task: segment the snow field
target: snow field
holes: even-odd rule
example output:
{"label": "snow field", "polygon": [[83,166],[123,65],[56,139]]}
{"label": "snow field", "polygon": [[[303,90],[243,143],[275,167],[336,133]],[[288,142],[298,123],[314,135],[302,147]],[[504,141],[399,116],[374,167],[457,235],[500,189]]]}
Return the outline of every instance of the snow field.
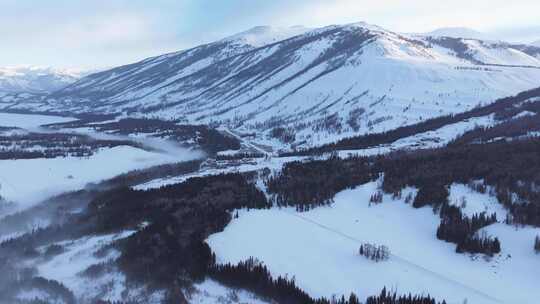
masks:
{"label": "snow field", "polygon": [[120,146],[109,149],[101,149],[92,156],[85,158],[72,157],[49,159],[9,160],[0,160],[0,195],[7,200],[17,203],[19,208],[27,208],[49,197],[69,191],[80,189],[90,182],[97,182],[131,170],[144,168],[162,164],[175,162],[179,159],[172,156],[150,152],[128,146]]}
{"label": "snow field", "polygon": [[[9,212],[19,211],[32,206],[49,197],[69,191],[80,189],[90,182],[98,182],[135,169],[142,169],[163,164],[191,160],[202,156],[199,152],[181,148],[164,140],[148,138],[133,138],[134,141],[140,142],[159,150],[151,152],[129,146],[119,146],[111,148],[102,148],[89,157],[71,157],[48,159],[32,159],[0,160],[0,196],[7,201],[15,203],[15,208]],[[50,123],[70,121],[72,118],[38,115],[29,115],[0,113],[0,125],[5,124],[28,129],[37,128],[41,125]],[[121,137],[88,131],[84,133],[96,138],[111,139],[133,139],[127,136]]]}
{"label": "snow field", "polygon": [[42,125],[67,122],[77,120],[73,118],[55,116],[45,115],[18,114],[6,113],[0,113],[0,126],[9,127],[15,127],[20,128],[31,129],[36,128]]}
{"label": "snow field", "polygon": [[237,290],[231,289],[220,284],[212,280],[208,279],[203,282],[194,286],[195,291],[190,294],[189,301],[192,304],[196,304],[237,303],[264,304],[269,303],[260,299],[255,295],[244,290]]}
{"label": "snow field", "polygon": [[[382,204],[369,206],[368,201],[377,188],[377,183],[369,183],[352,190],[347,190],[336,195],[334,204],[330,207],[322,207],[303,213],[298,213],[291,209],[280,209],[241,211],[238,219],[234,219],[223,232],[210,236],[207,241],[222,263],[237,263],[254,256],[262,261],[274,275],[287,275],[295,278],[299,287],[316,297],[348,294],[353,291],[362,298],[379,293],[384,286],[396,290],[400,293],[430,294],[440,300],[444,299],[449,303],[461,304],[466,299],[471,303],[535,303],[540,293],[537,287],[536,269],[540,266],[540,261],[533,252],[534,234],[540,234],[540,229],[527,228],[518,230],[503,224],[496,224],[484,229],[489,235],[499,237],[502,244],[502,253],[490,259],[455,253],[455,244],[447,243],[436,239],[436,230],[440,220],[430,207],[415,209],[404,203],[404,199],[393,200],[391,196],[385,195]],[[357,250],[362,241],[389,246],[392,256],[388,262],[376,263],[359,256]],[[467,194],[468,205],[476,204],[476,194],[470,195],[458,187],[452,187],[454,195]],[[404,189],[403,198],[415,189]]]}
{"label": "snow field", "polygon": [[[98,258],[93,254],[102,247],[115,241],[128,237],[136,231],[126,231],[121,233],[98,236],[92,236],[79,239],[61,242],[56,244],[63,246],[66,251],[41,264],[38,262],[37,266],[39,275],[45,278],[55,280],[62,283],[73,292],[78,299],[84,299],[88,300],[105,293],[104,299],[112,301],[123,300],[122,294],[125,284],[125,278],[123,274],[119,273],[111,273],[99,278],[86,278],[80,275],[82,271],[86,270],[89,266],[115,259],[119,256],[119,252],[113,251],[104,257]],[[40,249],[44,251],[45,247]]]}

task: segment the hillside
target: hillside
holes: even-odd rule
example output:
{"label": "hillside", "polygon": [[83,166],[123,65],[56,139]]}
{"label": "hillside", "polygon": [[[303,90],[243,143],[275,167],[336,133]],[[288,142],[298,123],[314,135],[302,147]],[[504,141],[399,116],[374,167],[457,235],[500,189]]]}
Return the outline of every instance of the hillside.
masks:
{"label": "hillside", "polygon": [[422,122],[379,133],[375,133],[345,138],[332,143],[310,149],[293,152],[292,154],[309,155],[335,151],[345,151],[363,154],[384,153],[401,149],[421,149],[441,147],[453,143],[482,143],[500,140],[513,140],[533,136],[538,136],[540,129],[540,88],[537,88],[497,100],[485,106],[475,108],[466,112],[429,119]]}

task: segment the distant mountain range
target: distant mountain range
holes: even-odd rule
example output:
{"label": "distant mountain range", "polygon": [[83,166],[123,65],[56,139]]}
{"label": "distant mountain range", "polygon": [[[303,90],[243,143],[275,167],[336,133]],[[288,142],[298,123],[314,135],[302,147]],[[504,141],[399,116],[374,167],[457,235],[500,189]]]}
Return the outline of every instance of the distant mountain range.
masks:
{"label": "distant mountain range", "polygon": [[60,69],[56,69],[48,67],[22,66],[17,67],[0,67],[0,92],[19,93],[50,93],[59,90],[85,76],[90,72],[76,70]]}
{"label": "distant mountain range", "polygon": [[464,27],[447,27],[443,28],[439,28],[431,32],[426,33],[423,35],[430,36],[440,36],[456,38],[466,38],[470,39],[489,40],[496,40],[495,38],[488,34],[477,31],[476,30]]}
{"label": "distant mountain range", "polygon": [[[396,33],[365,22],[312,29],[297,27],[282,29],[258,27],[224,39],[187,50],[154,57],[142,61],[89,75],[38,100],[1,99],[0,108],[39,111],[55,111],[79,113],[110,113],[141,117],[155,117],[193,124],[209,124],[257,135],[257,143],[277,146],[311,146],[330,142],[354,135],[384,131],[443,115],[465,111],[500,98],[539,86],[540,72],[540,48],[529,45],[455,37],[456,35],[475,36],[475,33],[462,29],[448,29],[422,35]],[[282,134],[284,130],[295,135],[279,139],[271,134]]]}

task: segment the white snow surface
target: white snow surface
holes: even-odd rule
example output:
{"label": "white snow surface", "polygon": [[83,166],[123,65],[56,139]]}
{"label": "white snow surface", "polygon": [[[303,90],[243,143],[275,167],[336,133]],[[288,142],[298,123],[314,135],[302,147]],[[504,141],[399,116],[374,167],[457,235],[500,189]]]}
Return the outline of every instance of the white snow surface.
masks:
{"label": "white snow surface", "polygon": [[36,289],[32,289],[28,290],[24,290],[18,294],[16,295],[16,299],[23,301],[32,301],[38,299],[38,300],[47,301],[46,303],[53,304],[65,304],[65,303],[62,299],[57,297],[53,297],[48,293],[42,290]]}
{"label": "white snow surface", "polygon": [[338,152],[339,156],[343,158],[354,156],[367,156],[380,155],[392,152],[392,151],[403,150],[426,149],[443,147],[457,137],[465,133],[478,127],[489,127],[495,125],[495,121],[492,114],[487,116],[475,117],[444,126],[438,129],[417,134],[399,139],[389,144],[381,145],[377,147],[355,150],[343,150]]}
{"label": "white snow surface", "polygon": [[[86,270],[89,266],[117,258],[120,254],[117,252],[113,252],[102,258],[98,258],[93,254],[103,246],[132,235],[136,231],[126,231],[121,233],[98,236],[91,236],[80,239],[61,242],[57,244],[65,247],[65,252],[56,256],[51,260],[37,266],[40,275],[46,278],[55,280],[63,283],[80,298],[90,298],[100,292],[90,280],[79,275],[82,271]],[[120,273],[116,273],[107,279],[115,285],[123,286],[125,282],[124,276]],[[122,290],[112,290],[106,299],[113,301],[122,299],[120,294]]]}
{"label": "white snow surface", "polygon": [[450,204],[461,207],[463,214],[470,216],[484,212],[488,215],[495,213],[497,217],[498,221],[505,221],[508,211],[499,203],[494,193],[490,193],[491,187],[487,187],[486,193],[477,192],[466,185],[454,183],[450,188],[450,193],[449,200]]}
{"label": "white snow surface", "polygon": [[189,303],[194,304],[216,304],[220,303],[225,304],[239,303],[254,304],[268,304],[268,302],[264,301],[255,295],[244,290],[239,290],[228,288],[217,282],[207,278],[204,282],[194,285],[195,291],[188,296]]}
{"label": "white snow surface", "polygon": [[203,164],[197,172],[181,175],[156,179],[133,187],[136,190],[146,190],[158,188],[169,185],[181,183],[191,178],[216,175],[222,174],[247,172],[259,170],[267,168],[273,171],[279,171],[285,163],[303,159],[303,157],[284,157],[282,158],[262,159],[264,158],[245,160],[240,162],[232,161],[223,161],[210,165]]}
{"label": "white snow surface", "polygon": [[[112,301],[134,301],[140,303],[161,303],[163,295],[161,291],[148,292],[145,288],[131,289],[127,289],[125,276],[117,269],[97,278],[89,278],[80,274],[90,266],[114,260],[121,254],[117,251],[112,249],[106,256],[101,257],[97,257],[93,254],[102,247],[116,241],[130,236],[137,231],[125,231],[120,233],[103,235],[89,236],[79,239],[61,242],[56,244],[63,246],[65,251],[50,260],[44,262],[40,260],[35,261],[40,276],[61,282],[74,293],[77,299],[77,303],[94,303],[96,299]],[[43,251],[47,248],[43,247],[38,249]]]}
{"label": "white snow surface", "polygon": [[28,129],[33,129],[37,128],[42,125],[67,122],[77,120],[74,118],[64,117],[48,115],[26,114],[2,113],[0,111],[0,126],[7,127],[14,127]]}
{"label": "white snow surface", "polygon": [[66,192],[83,188],[87,183],[100,181],[136,169],[141,169],[157,165],[191,159],[192,155],[188,152],[184,155],[175,156],[166,154],[146,151],[128,146],[120,146],[108,149],[101,149],[96,153],[87,158],[72,157],[48,159],[0,160],[0,185],[1,183],[0,195],[7,200],[17,203],[19,208],[28,208],[46,198]]}
{"label": "white snow surface", "polygon": [[[49,197],[69,191],[81,189],[88,183],[101,181],[132,170],[145,168],[168,163],[173,163],[195,159],[201,156],[201,152],[181,148],[169,142],[157,139],[133,138],[134,141],[145,143],[159,150],[150,152],[142,149],[129,146],[119,146],[111,148],[102,148],[89,157],[70,157],[47,159],[30,159],[0,160],[0,197],[15,204],[15,208],[9,208],[9,214],[32,206]],[[73,119],[53,116],[10,114],[0,113],[0,118],[4,124],[30,129],[37,128],[43,124],[68,121]],[[119,139],[113,135],[96,133],[88,131],[84,133],[96,138],[111,139]],[[122,137],[121,139],[127,139],[130,137]]]}
{"label": "white snow surface", "polygon": [[[156,139],[122,137],[87,131],[83,133],[95,138],[110,139],[130,139],[154,148],[152,152],[129,146],[122,146],[100,149],[94,154],[88,157],[69,157],[49,159],[38,159],[0,160],[0,205],[0,218],[29,208],[52,196],[68,191],[82,189],[89,183],[98,182],[135,169],[143,169],[152,166],[189,160],[201,157],[201,153],[183,148],[164,140]],[[5,121],[10,121],[10,125],[47,132],[52,132],[38,127],[45,123],[61,122],[71,120],[60,117],[37,115],[4,114]],[[48,221],[36,220],[31,224],[34,228],[48,226]],[[15,237],[20,234],[6,234],[0,231],[0,241]],[[24,129],[16,129],[17,132],[28,132]]]}
{"label": "white snow surface", "polygon": [[[512,303],[535,304],[540,295],[537,273],[540,261],[533,251],[534,236],[540,233],[538,228],[526,228],[518,229],[502,224],[495,224],[484,229],[489,235],[498,237],[502,244],[502,253],[490,259],[480,256],[455,253],[455,244],[447,243],[436,239],[436,229],[441,219],[429,208],[415,209],[404,203],[404,199],[394,200],[386,194],[382,204],[369,206],[368,202],[371,195],[377,191],[377,183],[373,182],[339,193],[331,207],[320,207],[304,213],[298,213],[291,209],[280,209],[241,211],[239,218],[233,220],[223,232],[210,236],[207,241],[221,263],[237,263],[254,256],[267,265],[274,276],[283,275],[294,276],[299,287],[316,297],[348,294],[353,291],[362,298],[379,293],[384,286],[400,293],[429,294],[450,304],[473,303],[477,304],[500,303]],[[376,263],[359,256],[357,251],[361,242],[369,242],[388,246],[392,254],[388,262]],[[457,188],[453,188],[453,194],[468,194],[468,205],[483,204],[484,200],[475,201],[476,196]],[[415,189],[404,189],[403,198],[409,193],[415,193]]]}

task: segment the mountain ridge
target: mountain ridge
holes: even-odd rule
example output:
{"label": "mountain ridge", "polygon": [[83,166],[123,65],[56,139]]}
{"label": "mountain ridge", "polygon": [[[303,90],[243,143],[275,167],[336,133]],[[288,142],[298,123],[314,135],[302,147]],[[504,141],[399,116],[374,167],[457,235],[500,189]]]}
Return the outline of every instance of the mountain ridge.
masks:
{"label": "mountain ridge", "polygon": [[[77,113],[112,113],[140,117],[155,117],[187,123],[217,125],[243,132],[260,132],[259,143],[278,146],[297,145],[313,146],[356,134],[380,132],[434,117],[467,110],[479,105],[535,87],[540,76],[540,49],[533,46],[459,38],[409,35],[392,32],[378,26],[362,23],[336,25],[310,30],[297,35],[288,34],[284,40],[262,39],[263,43],[253,45],[240,34],[241,39],[224,39],[187,50],[154,57],[132,64],[93,74],[49,95],[36,109],[42,111],[61,110]],[[277,127],[283,127],[296,135],[292,142],[284,143],[271,137],[271,131]],[[248,35],[259,32],[264,36],[273,30],[263,27],[247,31]],[[24,104],[17,104],[13,108],[24,108]]]}

